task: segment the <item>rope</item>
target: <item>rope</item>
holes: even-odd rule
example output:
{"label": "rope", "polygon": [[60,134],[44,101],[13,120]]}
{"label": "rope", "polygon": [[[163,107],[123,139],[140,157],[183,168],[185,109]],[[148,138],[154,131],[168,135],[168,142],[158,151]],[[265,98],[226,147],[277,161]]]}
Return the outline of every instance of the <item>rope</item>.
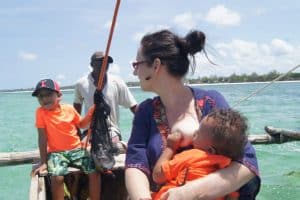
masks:
{"label": "rope", "polygon": [[[104,84],[104,77],[106,72],[108,57],[112,39],[113,34],[117,18],[119,8],[121,0],[117,0],[114,11],[112,22],[106,48],[104,58],[102,64],[98,82],[97,88],[95,92],[95,95],[101,93],[102,88],[104,87],[103,82]],[[89,143],[90,139],[92,133],[91,126],[88,130],[87,138],[83,146],[84,149],[87,149],[88,141]],[[94,122],[96,109],[95,110],[93,114],[93,120]]]}
{"label": "rope", "polygon": [[272,84],[281,79],[293,71],[300,67],[300,65],[297,65],[287,72],[286,73],[279,76],[264,86],[258,89],[247,96],[243,98],[236,103],[232,106],[234,108],[241,104],[241,103],[245,101],[253,96],[257,95],[259,93]]}

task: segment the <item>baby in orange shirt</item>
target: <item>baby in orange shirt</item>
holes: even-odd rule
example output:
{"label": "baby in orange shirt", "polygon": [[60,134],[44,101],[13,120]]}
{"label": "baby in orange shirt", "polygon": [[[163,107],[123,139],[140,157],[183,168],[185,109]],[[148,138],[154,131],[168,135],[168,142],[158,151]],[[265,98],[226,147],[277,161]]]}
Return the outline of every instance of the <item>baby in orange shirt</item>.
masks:
{"label": "baby in orange shirt", "polygon": [[32,95],[33,96],[37,97],[40,106],[36,111],[36,125],[38,132],[38,140],[41,160],[40,165],[32,174],[35,175],[41,172],[48,172],[51,177],[51,190],[53,199],[64,199],[64,175],[68,174],[68,166],[79,168],[85,173],[88,174],[89,180],[89,189],[90,199],[97,200],[101,199],[99,191],[100,187],[100,177],[95,169],[94,164],[87,151],[81,148],[81,142],[77,132],[77,128],[84,128],[88,126],[92,118],[93,112],[94,111],[93,107],[89,110],[88,114],[82,119],[73,106],[59,103],[62,95],[58,83],[50,79],[45,79],[40,81],[39,81]]}
{"label": "baby in orange shirt", "polygon": [[[247,134],[246,136],[247,127],[246,118],[244,117],[238,112],[231,109],[222,109],[213,111],[201,120],[200,127],[198,131],[194,134],[193,141],[193,149],[183,151],[177,154],[176,153],[183,139],[182,133],[176,132],[169,135],[167,139],[167,145],[165,149],[156,164],[152,173],[153,179],[157,184],[163,184],[158,193],[153,193],[153,200],[159,200],[163,196],[167,195],[167,191],[172,188],[184,185],[185,183],[205,176],[219,169],[227,167],[233,159],[236,161],[242,158],[244,147],[247,141]],[[238,199],[239,193],[234,192],[218,199],[234,200]]]}

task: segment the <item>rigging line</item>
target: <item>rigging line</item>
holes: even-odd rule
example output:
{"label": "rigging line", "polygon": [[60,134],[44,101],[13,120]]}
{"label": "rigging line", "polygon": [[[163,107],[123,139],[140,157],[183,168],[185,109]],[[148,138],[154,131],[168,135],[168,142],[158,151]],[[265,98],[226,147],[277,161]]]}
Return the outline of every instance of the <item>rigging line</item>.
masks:
{"label": "rigging line", "polygon": [[117,17],[120,4],[120,1],[122,0],[117,0],[116,5],[114,11],[114,13],[111,26],[108,40],[107,44],[103,61],[101,68],[101,69],[98,82],[97,89],[100,90],[103,88],[104,74],[105,76],[107,64],[108,58],[108,56],[112,39],[113,34]]}
{"label": "rigging line", "polygon": [[251,97],[256,95],[275,82],[279,80],[287,75],[293,71],[300,67],[300,65],[297,65],[287,72],[286,73],[279,76],[267,84],[253,92],[247,96],[241,99],[231,107],[234,108],[241,104],[241,103],[245,101]]}

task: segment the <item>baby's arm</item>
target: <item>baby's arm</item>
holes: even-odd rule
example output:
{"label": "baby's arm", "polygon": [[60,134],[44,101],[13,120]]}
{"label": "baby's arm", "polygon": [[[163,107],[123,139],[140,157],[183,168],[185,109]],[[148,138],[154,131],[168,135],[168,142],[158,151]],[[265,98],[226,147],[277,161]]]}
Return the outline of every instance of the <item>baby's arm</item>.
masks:
{"label": "baby's arm", "polygon": [[154,168],[153,171],[152,177],[154,181],[158,184],[162,184],[162,183],[166,182],[166,178],[164,173],[162,169],[162,164],[166,161],[168,161],[172,159],[178,148],[182,139],[182,137],[181,133],[177,132],[176,133],[170,134],[167,139],[167,145],[165,149],[162,153],[160,157],[156,163]]}

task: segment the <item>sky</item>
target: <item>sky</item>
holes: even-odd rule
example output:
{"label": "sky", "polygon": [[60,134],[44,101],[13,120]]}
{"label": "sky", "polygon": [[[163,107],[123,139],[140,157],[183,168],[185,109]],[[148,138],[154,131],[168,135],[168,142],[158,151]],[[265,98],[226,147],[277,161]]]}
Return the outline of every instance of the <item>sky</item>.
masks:
{"label": "sky", "polygon": [[[300,12],[300,0],[253,0],[249,1],[233,0],[220,1],[216,0],[203,1],[197,0],[122,0],[120,6],[117,21],[109,54],[114,58],[114,62],[109,72],[118,75],[125,81],[135,81],[139,80],[132,74],[131,64],[135,59],[140,39],[144,34],[163,29],[170,29],[183,38],[190,30],[202,30],[206,35],[206,50],[210,59],[218,65],[215,66],[209,63],[202,54],[196,54],[196,70],[194,74],[189,73],[187,78],[195,78],[214,75],[221,76],[227,76],[233,74],[250,74],[254,72],[258,74],[264,74],[274,70],[284,73],[300,63],[300,30],[299,26]],[[43,78],[50,78],[58,81],[61,86],[73,85],[79,78],[90,72],[89,61],[94,51],[105,50],[114,9],[116,1],[110,0],[10,0],[1,2],[0,15],[0,68],[1,72],[0,89],[15,89],[35,87],[36,83]],[[298,68],[295,72],[300,72]]]}

